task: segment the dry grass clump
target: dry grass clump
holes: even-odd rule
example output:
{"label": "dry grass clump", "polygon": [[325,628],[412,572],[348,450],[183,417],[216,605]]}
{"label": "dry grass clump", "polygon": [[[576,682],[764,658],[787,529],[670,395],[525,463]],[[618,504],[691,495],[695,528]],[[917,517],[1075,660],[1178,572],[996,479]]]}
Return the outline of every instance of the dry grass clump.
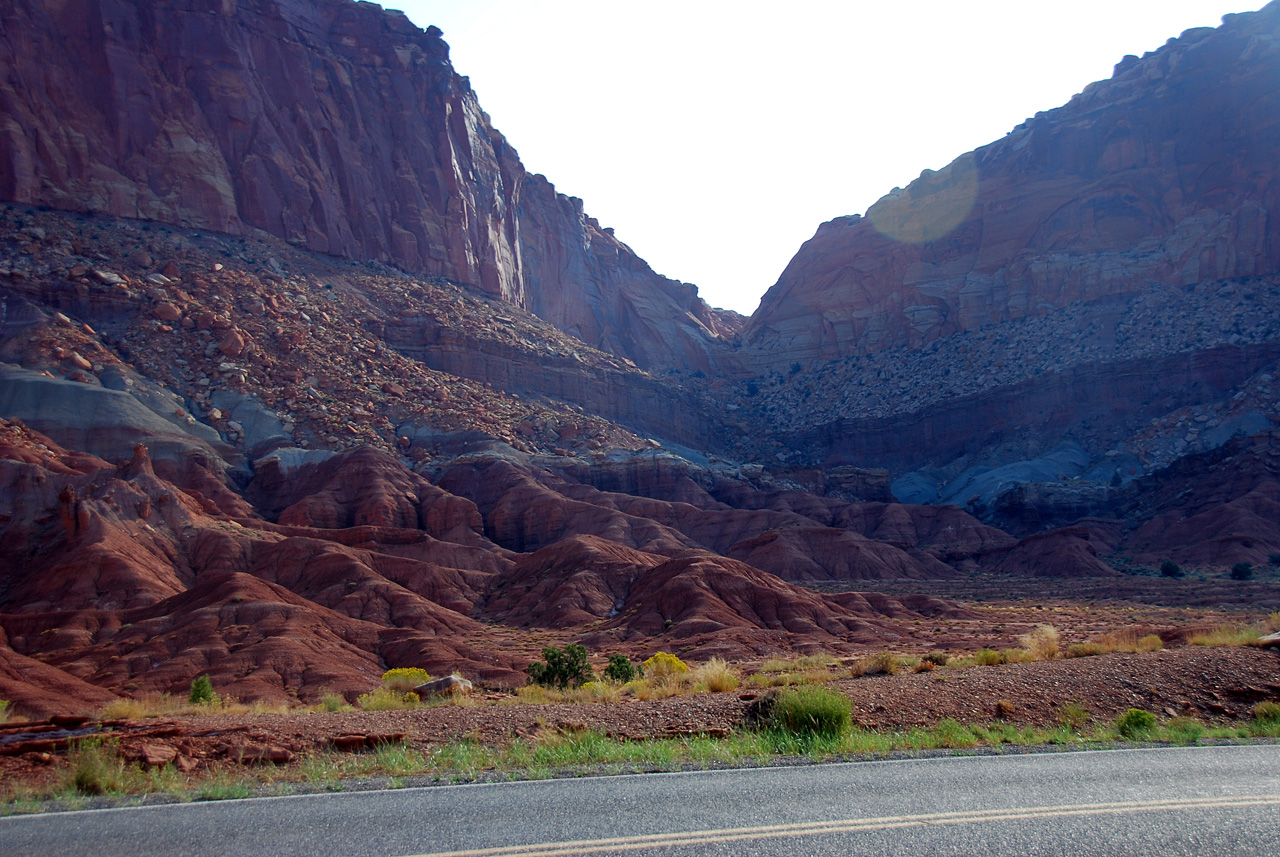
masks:
{"label": "dry grass clump", "polygon": [[411,691],[420,685],[430,681],[431,677],[426,670],[419,668],[392,668],[383,673],[381,681],[384,687],[392,691],[403,693]]}
{"label": "dry grass clump", "polygon": [[9,700],[4,699],[0,699],[0,724],[7,723],[11,717],[10,712],[11,704]]}
{"label": "dry grass clump", "polygon": [[749,676],[746,680],[749,686],[757,688],[780,687],[826,683],[840,678],[831,668],[835,663],[833,658],[825,654],[812,654],[787,659],[775,658],[764,661],[757,672]]}
{"label": "dry grass clump", "polygon": [[292,708],[288,703],[259,700],[243,703],[232,697],[221,697],[216,704],[202,703],[192,704],[188,700],[166,693],[146,693],[133,698],[122,697],[110,702],[99,711],[98,719],[109,720],[140,719],[198,714],[278,714],[287,712]]}
{"label": "dry grass clump", "polygon": [[936,670],[937,666],[933,661],[923,658],[913,667],[913,672],[917,673],[928,672],[932,672]]}
{"label": "dry grass clump", "polygon": [[1037,660],[1033,652],[1026,649],[1015,648],[1001,650],[1000,655],[1002,659],[1002,663],[1012,664],[1017,663],[1027,663]]}
{"label": "dry grass clump", "polygon": [[1049,660],[1057,658],[1060,652],[1060,633],[1053,625],[1041,624],[1020,638],[1021,645],[1032,655],[1034,660]]}
{"label": "dry grass clump", "polygon": [[1265,622],[1266,629],[1268,633],[1275,633],[1280,632],[1280,611],[1271,612]]}
{"label": "dry grass clump", "polygon": [[883,651],[856,661],[850,667],[850,677],[857,677],[883,674],[888,675],[895,675],[900,671],[901,665],[898,659],[891,652]]}
{"label": "dry grass clump", "polygon": [[1203,632],[1190,635],[1187,641],[1189,645],[1208,646],[1243,646],[1255,643],[1263,636],[1262,629],[1257,626],[1235,625],[1222,625]]}
{"label": "dry grass clump", "polygon": [[399,692],[386,687],[378,687],[372,691],[361,695],[357,698],[356,706],[363,711],[413,710],[420,706],[420,698],[413,692]]}
{"label": "dry grass clump", "polygon": [[696,689],[703,689],[710,692],[722,692],[734,690],[739,686],[740,681],[737,675],[727,662],[722,659],[713,657],[693,670],[690,677],[694,683]]}
{"label": "dry grass clump", "polygon": [[1004,663],[1004,656],[1001,652],[988,648],[984,648],[975,653],[974,658],[974,663],[980,666],[989,666],[998,665]]}
{"label": "dry grass clump", "polygon": [[1074,644],[1068,647],[1065,653],[1066,657],[1087,657],[1116,652],[1125,653],[1146,653],[1160,651],[1163,647],[1163,641],[1158,634],[1142,634],[1136,629],[1123,629],[1123,630],[1103,635],[1095,640]]}

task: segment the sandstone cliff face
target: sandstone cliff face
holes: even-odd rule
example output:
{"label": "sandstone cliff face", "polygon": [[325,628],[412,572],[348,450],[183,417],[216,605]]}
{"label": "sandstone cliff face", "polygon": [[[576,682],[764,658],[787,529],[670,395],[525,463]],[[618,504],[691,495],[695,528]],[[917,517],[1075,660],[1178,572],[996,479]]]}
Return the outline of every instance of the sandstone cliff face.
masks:
{"label": "sandstone cliff face", "polygon": [[402,13],[348,0],[235,0],[193,5],[175,0],[19,0],[0,13],[0,197],[19,202],[153,220],[241,235],[260,229],[311,250],[353,259],[374,260],[468,284],[487,295],[526,307],[586,342],[650,366],[685,365],[707,369],[722,334],[736,331],[740,317],[708,308],[690,286],[661,277],[543,178],[527,174],[515,151],[489,123],[466,79],[453,72],[439,29],[418,30]]}
{"label": "sandstone cliff face", "polygon": [[841,217],[822,225],[787,267],[743,332],[743,357],[758,368],[783,368],[795,361],[825,360],[904,346],[917,348],[957,332],[1034,315],[1075,302],[1142,290],[1149,283],[1184,285],[1217,279],[1280,271],[1280,234],[1275,219],[1280,208],[1280,5],[1274,3],[1256,14],[1228,16],[1222,28],[1192,30],[1142,59],[1126,57],[1110,80],[1092,84],[1065,106],[1036,116],[1004,137],[881,199],[864,216]]}

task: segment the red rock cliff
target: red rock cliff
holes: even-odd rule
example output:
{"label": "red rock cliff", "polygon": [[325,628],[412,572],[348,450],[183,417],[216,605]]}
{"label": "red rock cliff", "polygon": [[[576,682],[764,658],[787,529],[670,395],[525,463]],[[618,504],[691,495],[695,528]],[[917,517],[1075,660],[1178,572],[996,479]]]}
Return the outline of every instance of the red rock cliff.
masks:
{"label": "red rock cliff", "polygon": [[953,333],[1036,314],[1077,301],[1139,290],[1151,282],[1180,285],[1221,278],[1280,272],[1280,4],[1274,2],[1258,13],[1227,16],[1222,27],[1191,30],[1143,58],[1125,57],[1110,80],[1092,84],[1063,107],[1037,116],[1004,137],[881,199],[863,216],[841,217],[822,225],[792,260],[744,331],[744,357],[762,367],[784,367],[796,360],[828,359],[900,346],[917,347]]}
{"label": "red rock cliff", "polygon": [[401,13],[346,0],[14,0],[0,9],[0,199],[153,220],[243,235],[259,228],[309,249],[355,259],[383,261],[414,272],[447,277],[536,312],[589,343],[650,366],[709,366],[719,333],[735,331],[740,318],[708,308],[693,287],[658,276],[633,252],[584,214],[580,201],[558,194],[547,180],[527,174],[515,151],[491,125],[465,78],[455,74],[439,29],[419,30]]}

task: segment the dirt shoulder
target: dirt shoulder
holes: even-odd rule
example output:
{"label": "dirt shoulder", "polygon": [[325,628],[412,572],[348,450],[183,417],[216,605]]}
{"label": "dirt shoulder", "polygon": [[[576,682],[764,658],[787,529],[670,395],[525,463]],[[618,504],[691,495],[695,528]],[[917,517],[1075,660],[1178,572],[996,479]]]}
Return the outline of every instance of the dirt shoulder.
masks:
{"label": "dirt shoulder", "polygon": [[[360,750],[387,739],[424,749],[467,738],[490,745],[557,732],[593,730],[618,738],[635,739],[703,734],[724,735],[741,725],[746,708],[759,691],[741,689],[733,692],[605,704],[511,704],[494,695],[481,696],[473,707],[446,705],[410,711],[206,715],[130,721],[91,722],[69,728],[8,725],[0,728],[0,773],[16,781],[39,782],[53,775],[68,739],[89,734],[110,734],[125,758],[155,765],[171,762],[193,772],[232,763],[295,764],[316,750]],[[1132,707],[1148,709],[1162,718],[1185,715],[1207,722],[1227,723],[1248,718],[1255,702],[1280,699],[1280,654],[1256,648],[1210,648],[1189,646],[1152,653],[1100,655],[1095,657],[846,679],[832,684],[851,699],[854,722],[870,730],[895,731],[934,724],[946,718],[973,723],[1002,721],[1021,726],[1056,726],[1062,706],[1075,702],[1103,722]]]}

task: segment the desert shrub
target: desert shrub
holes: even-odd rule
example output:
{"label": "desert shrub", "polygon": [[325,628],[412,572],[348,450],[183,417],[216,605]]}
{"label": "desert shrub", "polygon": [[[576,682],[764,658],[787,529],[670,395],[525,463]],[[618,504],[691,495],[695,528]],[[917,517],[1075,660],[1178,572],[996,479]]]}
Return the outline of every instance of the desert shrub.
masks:
{"label": "desert shrub", "polygon": [[1056,627],[1046,624],[1040,624],[1019,639],[1023,647],[1032,654],[1033,658],[1037,660],[1050,660],[1058,657],[1060,650],[1060,635]]}
{"label": "desert shrub", "polygon": [[1131,708],[1116,718],[1115,725],[1116,731],[1123,737],[1133,740],[1149,736],[1158,723],[1155,715],[1142,709]]}
{"label": "desert shrub", "polygon": [[1260,628],[1253,626],[1224,625],[1216,627],[1206,631],[1193,634],[1188,637],[1188,644],[1213,647],[1218,646],[1239,646],[1248,645],[1257,641],[1262,635]]}
{"label": "desert shrub", "polygon": [[826,687],[810,685],[782,691],[772,698],[765,722],[770,728],[806,736],[837,737],[847,732],[851,726],[851,702],[846,696]]}
{"label": "desert shrub", "polygon": [[949,661],[949,655],[941,651],[933,651],[924,656],[922,660],[932,663],[936,666],[946,666]]}
{"label": "desert shrub", "polygon": [[1185,716],[1177,716],[1170,719],[1166,724],[1166,730],[1173,741],[1180,744],[1192,744],[1198,741],[1205,733],[1205,727],[1193,717]]}
{"label": "desert shrub", "polygon": [[155,715],[143,700],[122,697],[109,702],[99,713],[99,719],[106,720],[139,719]]}
{"label": "desert shrub", "polygon": [[636,677],[636,669],[627,656],[619,654],[609,655],[607,666],[603,669],[603,677],[609,680],[624,683],[631,681]]}
{"label": "desert shrub", "polygon": [[420,685],[430,681],[431,677],[425,669],[415,668],[395,668],[387,670],[382,676],[382,683],[385,688],[402,693],[412,690]]}
{"label": "desert shrub", "polygon": [[974,660],[977,665],[985,666],[998,665],[1004,663],[1004,656],[1001,652],[988,648],[984,648],[975,653]]}
{"label": "desert shrub", "polygon": [[1256,704],[1252,710],[1253,719],[1261,723],[1280,725],[1280,702],[1270,701],[1265,701]]}
{"label": "desert shrub", "polygon": [[9,700],[4,699],[0,699],[0,723],[7,723],[9,719],[11,704]]}
{"label": "desert shrub", "polygon": [[1101,643],[1096,641],[1085,642],[1073,644],[1067,647],[1065,656],[1069,658],[1089,657],[1104,654],[1112,650]]}
{"label": "desert shrub", "polygon": [[1163,639],[1157,634],[1150,634],[1142,637],[1137,640],[1136,650],[1139,652],[1149,652],[1160,651],[1163,647]]}
{"label": "desert shrub", "polygon": [[1000,651],[1004,663],[1014,664],[1031,662],[1036,660],[1034,653],[1022,648],[1011,648]]}
{"label": "desert shrub", "polygon": [[1233,565],[1230,574],[1231,579],[1238,581],[1246,581],[1252,579],[1253,575],[1253,567],[1252,563],[1246,562],[1241,562]]}
{"label": "desert shrub", "polygon": [[1272,553],[1268,555],[1268,562],[1273,566],[1280,566],[1280,553]]}
{"label": "desert shrub", "polygon": [[1013,703],[1007,699],[998,699],[996,705],[996,716],[1002,718],[1006,717],[1014,713],[1016,709]]}
{"label": "desert shrub", "polygon": [[217,706],[221,704],[221,699],[214,689],[210,678],[206,673],[193,679],[190,688],[188,702],[193,705],[200,705]]}
{"label": "desert shrub", "polygon": [[721,692],[735,690],[739,685],[739,678],[726,661],[719,658],[712,658],[705,663],[693,670],[690,677],[696,686],[704,686],[709,692]]}
{"label": "desert shrub", "polygon": [[643,676],[658,684],[671,678],[688,672],[689,668],[683,661],[676,656],[665,652],[660,651],[643,662],[642,667]]}
{"label": "desert shrub", "polygon": [[99,738],[94,737],[77,742],[68,749],[68,763],[65,774],[67,786],[80,794],[99,795],[125,790],[128,784],[130,771],[119,754],[117,744],[105,743]]}
{"label": "desert shrub", "polygon": [[1275,611],[1270,614],[1265,622],[1266,630],[1269,632],[1280,632],[1280,611]]}
{"label": "desert shrub", "polygon": [[360,710],[367,711],[410,710],[418,707],[420,702],[419,697],[413,692],[399,692],[386,687],[379,687],[370,692],[360,695],[357,699],[356,705]]}
{"label": "desert shrub", "polygon": [[552,646],[545,647],[542,651],[543,661],[531,663],[527,670],[533,682],[544,686],[562,688],[578,686],[592,679],[592,671],[588,663],[586,650],[581,644],[569,644],[562,649]]}
{"label": "desert shrub", "polygon": [[1089,721],[1091,716],[1088,710],[1079,702],[1069,702],[1060,707],[1058,711],[1058,720],[1063,726],[1077,730],[1083,728]]}
{"label": "desert shrub", "polygon": [[899,673],[900,665],[898,660],[891,652],[885,651],[870,656],[861,660],[858,665],[861,669],[860,675],[876,675],[880,674],[893,675]]}
{"label": "desert shrub", "polygon": [[335,693],[329,692],[322,695],[320,701],[320,707],[323,711],[330,712],[334,712],[350,710],[351,706],[347,704],[345,699],[342,695]]}
{"label": "desert shrub", "polygon": [[1163,577],[1172,578],[1182,578],[1184,573],[1180,566],[1174,561],[1166,559],[1160,564],[1160,572]]}
{"label": "desert shrub", "polygon": [[937,665],[933,661],[923,658],[914,666],[913,671],[917,673],[928,672],[932,672],[937,669]]}

